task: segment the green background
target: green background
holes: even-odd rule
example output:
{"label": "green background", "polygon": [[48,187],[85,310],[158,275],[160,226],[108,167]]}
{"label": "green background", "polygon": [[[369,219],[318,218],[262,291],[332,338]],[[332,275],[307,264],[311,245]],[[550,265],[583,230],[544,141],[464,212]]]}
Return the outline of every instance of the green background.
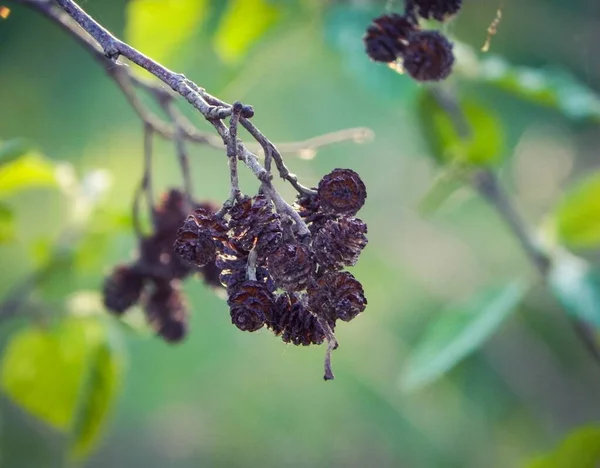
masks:
{"label": "green background", "polygon": [[[186,282],[192,313],[189,339],[173,347],[148,334],[118,330],[128,360],[122,386],[101,440],[83,467],[289,467],[517,467],[554,447],[572,429],[599,419],[600,374],[573,333],[557,302],[535,286],[490,341],[440,380],[411,394],[402,390],[401,379],[409,354],[431,320],[449,305],[462,303],[482,288],[524,277],[536,282],[536,274],[511,235],[492,210],[469,189],[460,189],[429,219],[418,212],[418,204],[436,177],[437,169],[418,119],[417,104],[422,88],[403,75],[368,61],[362,51],[361,35],[371,19],[385,11],[386,2],[270,1],[280,16],[234,57],[219,49],[218,34],[227,34],[220,28],[231,4],[206,1],[204,20],[179,47],[165,55],[164,62],[229,103],[238,99],[255,107],[254,121],[273,142],[293,141],[344,128],[366,126],[375,131],[375,139],[359,146],[349,141],[320,149],[311,161],[290,155],[286,161],[304,185],[314,186],[322,175],[339,166],[359,171],[370,193],[360,215],[369,225],[369,244],[352,273],[363,283],[369,303],[363,315],[336,330],[341,345],[332,358],[336,379],[325,384],[321,378],[324,349],[287,346],[266,331],[244,334],[231,325],[225,302],[197,280]],[[12,15],[0,23],[0,139],[27,138],[52,160],[70,162],[79,174],[101,168],[109,170],[113,181],[104,208],[113,215],[126,217],[142,170],[142,125],[102,68],[61,30],[30,10],[8,1]],[[598,167],[599,125],[565,118],[561,113],[480,83],[456,82],[498,116],[505,128],[503,176],[523,216],[533,224],[542,224],[567,187]],[[492,50],[515,65],[563,70],[591,89],[600,88],[600,6],[596,0],[507,0]],[[57,191],[41,188],[16,194],[8,199],[16,214],[15,241],[0,246],[0,296],[36,267],[36,252],[56,240],[67,218],[67,204]],[[106,233],[90,239],[85,261],[75,274],[58,277],[38,293],[44,314],[62,314],[65,296],[76,290],[97,290],[105,274],[117,263],[130,260],[135,242],[128,228],[112,223]],[[64,436],[40,424],[4,397],[2,416],[2,457],[5,467],[59,467]],[[228,171],[224,152],[198,146],[190,148],[196,197],[223,201],[228,195]],[[467,0],[459,17],[442,29],[479,51],[500,2]],[[126,1],[85,1],[83,7],[121,38],[126,34]],[[181,183],[172,145],[159,142],[154,173],[157,192]],[[0,325],[0,346],[30,322],[19,316]],[[249,194],[256,192],[257,182],[242,167],[242,189]],[[211,131],[203,119],[182,106],[200,127]],[[294,200],[289,186],[276,181],[287,200]],[[242,31],[254,18],[246,16],[240,21]],[[584,254],[594,260],[599,251],[591,249]]]}

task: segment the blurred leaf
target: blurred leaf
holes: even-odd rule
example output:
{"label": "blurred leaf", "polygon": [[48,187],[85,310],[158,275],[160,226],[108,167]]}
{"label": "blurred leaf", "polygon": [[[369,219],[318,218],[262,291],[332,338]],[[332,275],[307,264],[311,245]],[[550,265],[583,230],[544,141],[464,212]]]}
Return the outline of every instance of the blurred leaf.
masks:
{"label": "blurred leaf", "polygon": [[583,248],[600,246],[600,172],[597,172],[576,185],[567,192],[558,207],[555,215],[556,233],[561,242],[571,247],[578,247]]}
{"label": "blurred leaf", "polygon": [[465,177],[469,174],[469,169],[463,166],[465,164],[455,163],[446,167],[440,172],[419,203],[419,212],[425,216],[429,216],[436,212],[447,200],[461,188],[465,187]]}
{"label": "blurred leaf", "polygon": [[583,321],[600,327],[600,270],[593,268],[586,261],[567,253],[563,253],[554,260],[552,269],[549,274],[548,281],[551,290],[566,310],[572,315]]}
{"label": "blurred leaf", "polygon": [[523,282],[515,282],[501,288],[490,289],[476,296],[469,302],[458,307],[453,307],[441,313],[430,326],[422,339],[416,346],[408,359],[408,363],[402,378],[402,385],[405,390],[412,391],[424,386],[434,381],[483,344],[517,306],[522,299],[527,289]]}
{"label": "blurred leaf", "polygon": [[473,50],[468,45],[456,42],[454,47],[457,54],[457,65],[455,69],[464,79],[481,82],[503,90],[520,98],[540,105],[556,109],[569,118],[575,120],[583,120],[588,119],[596,122],[600,122],[600,97],[590,88],[581,83],[574,77],[565,71],[558,69],[537,69],[529,67],[513,66],[503,58],[497,55],[486,55],[483,59],[479,59]]}
{"label": "blurred leaf", "polygon": [[557,449],[547,455],[540,458],[527,465],[527,468],[597,468],[600,464],[600,427],[594,426],[585,426],[574,431],[563,441]]}
{"label": "blurred leaf", "polygon": [[[421,95],[418,105],[418,115],[425,138],[430,147],[432,154],[438,163],[445,164],[452,162],[466,163],[470,165],[481,166],[492,165],[500,160],[502,154],[504,137],[500,122],[495,117],[492,110],[472,100],[463,100],[459,103],[461,116],[454,116],[445,108],[441,104],[431,91],[425,90]],[[468,135],[460,135],[455,121],[463,116],[466,121],[467,127],[465,131]]]}
{"label": "blurred leaf", "polygon": [[280,7],[267,0],[229,0],[227,9],[224,13],[214,37],[215,49],[220,58],[225,62],[235,62],[243,57],[255,41],[261,38],[264,34],[280,16],[281,12]]}
{"label": "blurred leaf", "polygon": [[57,182],[55,168],[52,162],[34,153],[28,153],[0,166],[0,196],[5,196],[19,190],[34,187],[53,187],[57,186]]}
{"label": "blurred leaf", "polygon": [[71,435],[73,452],[80,455],[89,449],[97,436],[111,402],[114,398],[120,374],[120,359],[110,350],[106,326],[97,319],[67,318],[51,329],[27,328],[12,336],[2,357],[1,387],[7,397],[26,411],[54,428]]}
{"label": "blurred leaf", "polygon": [[121,378],[121,362],[105,341],[97,349],[93,358],[89,364],[89,374],[80,400],[81,404],[78,410],[77,420],[73,432],[74,436],[72,454],[78,458],[87,455],[93,447],[100,434],[103,424],[115,398],[118,390]]}
{"label": "blurred leaf", "polygon": [[4,204],[0,203],[0,244],[7,242],[14,239],[14,214],[11,208]]}
{"label": "blurred leaf", "polygon": [[7,140],[9,141],[0,142],[0,166],[4,164],[8,163],[21,156],[31,151],[32,147],[31,143],[26,140],[22,139]]}
{"label": "blurred leaf", "polygon": [[133,0],[128,3],[126,12],[127,20],[125,31],[126,40],[134,47],[138,48],[145,54],[160,62],[169,63],[169,59],[194,35],[198,27],[202,24],[206,17],[209,4],[208,0]]}

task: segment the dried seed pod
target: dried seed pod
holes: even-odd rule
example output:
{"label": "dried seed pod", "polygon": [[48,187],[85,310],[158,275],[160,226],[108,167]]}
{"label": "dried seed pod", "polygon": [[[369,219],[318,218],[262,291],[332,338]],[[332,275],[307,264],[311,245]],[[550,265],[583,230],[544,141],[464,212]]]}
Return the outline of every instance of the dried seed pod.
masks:
{"label": "dried seed pod", "polygon": [[264,283],[248,280],[237,285],[231,292],[229,296],[228,301],[232,323],[237,326],[240,330],[252,332],[261,328],[265,323],[267,315],[271,314],[274,303],[273,296]]}
{"label": "dried seed pod", "polygon": [[218,241],[226,239],[228,229],[223,221],[210,212],[203,208],[199,208],[191,215],[189,215],[181,227],[177,232],[177,236],[173,248],[176,254],[186,261],[199,267],[201,267],[215,260],[218,245]]}
{"label": "dried seed pod", "polygon": [[[304,295],[293,293],[285,293],[278,296],[272,313],[268,318],[267,325],[274,333],[277,336],[281,335],[283,341],[287,343],[292,343],[297,346],[302,345],[307,346],[313,344],[322,344],[325,339],[325,334],[322,327],[319,322],[318,318],[311,313],[306,304],[306,299]],[[335,323],[331,323],[332,329]]]}
{"label": "dried seed pod", "polygon": [[307,223],[311,223],[316,219],[320,217],[320,203],[319,199],[317,195],[302,194],[297,196],[296,203],[296,208],[299,214],[304,220]]}
{"label": "dried seed pod", "polygon": [[200,269],[199,273],[200,277],[204,280],[205,284],[213,288],[221,289],[223,286],[220,280],[221,271],[216,265],[216,261],[208,263]]}
{"label": "dried seed pod", "polygon": [[367,303],[361,283],[349,272],[327,272],[314,283],[308,291],[309,297],[309,305],[312,310],[324,317],[339,319],[346,321],[350,321],[365,309]]}
{"label": "dried seed pod", "polygon": [[267,267],[276,285],[288,291],[299,291],[305,288],[315,270],[315,266],[311,252],[307,246],[299,242],[283,243],[274,251],[269,256],[267,260]]}
{"label": "dried seed pod", "polygon": [[317,262],[326,269],[341,269],[345,266],[354,266],[358,260],[360,254],[366,245],[368,241],[365,235],[367,232],[367,226],[359,219],[346,216],[342,216],[335,220],[330,220],[323,227],[314,237],[312,246]]}
{"label": "dried seed pod", "polygon": [[373,61],[388,63],[395,61],[404,51],[407,42],[409,38],[418,28],[408,17],[395,14],[387,14],[374,19],[368,28],[363,38],[365,45],[367,54]]}
{"label": "dried seed pod", "polygon": [[193,212],[191,216],[198,226],[201,233],[210,237],[216,240],[225,241],[228,237],[228,231],[229,229],[222,219],[216,217],[214,212],[208,209],[207,205],[199,207]]}
{"label": "dried seed pod", "polygon": [[156,282],[154,288],[147,298],[145,304],[145,311],[149,322],[159,336],[160,335],[166,342],[179,342],[184,338],[187,332],[187,307],[179,283],[174,281],[168,282]]}
{"label": "dried seed pod", "polygon": [[432,18],[438,21],[444,21],[456,14],[460,9],[462,5],[462,0],[413,0],[414,7],[416,10],[417,14],[423,18],[428,19]]}
{"label": "dried seed pod", "polygon": [[229,212],[230,217],[229,224],[231,231],[230,242],[237,248],[245,251],[256,250],[260,258],[264,258],[280,243],[282,236],[282,229],[279,215],[274,210],[272,202],[263,195],[258,195],[252,198],[247,198],[230,209]]}
{"label": "dried seed pod", "polygon": [[323,177],[319,183],[318,190],[318,194],[321,204],[322,210],[340,214],[344,214],[352,216],[356,214],[364,204],[367,195],[366,188],[359,175],[355,172],[349,169],[336,169]]}
{"label": "dried seed pod", "polygon": [[155,235],[167,237],[172,236],[177,230],[187,215],[186,210],[186,197],[183,192],[177,189],[172,189],[162,195],[158,203],[154,208]]}
{"label": "dried seed pod", "polygon": [[145,278],[138,269],[127,265],[120,265],[115,268],[111,274],[105,280],[103,290],[103,301],[106,308],[111,311],[119,315],[123,313],[138,302],[144,285]]}
{"label": "dried seed pod", "polygon": [[185,221],[183,225],[177,232],[177,237],[173,246],[174,252],[181,258],[191,264],[201,267],[215,260],[217,249],[217,245],[213,238],[204,231],[203,232],[196,221],[195,217],[190,215]]}
{"label": "dried seed pod", "polygon": [[[219,279],[222,285],[231,290],[241,283],[245,282],[248,278],[247,264],[248,260],[248,252],[242,251],[228,243],[224,243],[221,247],[216,262],[216,268],[220,270],[220,274]],[[258,264],[255,272],[257,281],[263,283],[269,291],[274,292],[276,287],[267,269],[263,266]]]}
{"label": "dried seed pod", "polygon": [[406,72],[417,81],[437,81],[445,79],[451,74],[454,62],[453,45],[444,35],[436,31],[423,31],[412,36],[404,54],[403,65]]}

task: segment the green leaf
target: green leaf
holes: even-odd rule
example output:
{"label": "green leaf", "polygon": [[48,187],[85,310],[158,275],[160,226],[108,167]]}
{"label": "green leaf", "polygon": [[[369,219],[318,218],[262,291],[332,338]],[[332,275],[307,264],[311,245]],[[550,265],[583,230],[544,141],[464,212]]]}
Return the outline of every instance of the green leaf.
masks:
{"label": "green leaf", "polygon": [[32,415],[56,429],[70,436],[73,454],[81,455],[88,451],[97,437],[111,403],[114,399],[120,378],[121,361],[110,347],[106,325],[96,318],[66,318],[52,329],[31,328],[25,329],[14,335],[8,343],[2,361],[0,383],[3,393],[13,402]]}
{"label": "green leaf", "polygon": [[444,168],[438,175],[425,194],[419,202],[419,212],[424,216],[429,216],[436,212],[451,196],[466,185],[466,178],[470,171],[468,167],[464,167],[464,164],[454,163]]}
{"label": "green leaf", "polygon": [[521,282],[514,282],[501,288],[492,288],[480,294],[461,306],[448,309],[441,313],[430,326],[423,337],[409,357],[407,366],[402,377],[402,387],[408,391],[416,390],[436,380],[484,343],[518,305],[527,290],[526,285]]}
{"label": "green leaf", "polygon": [[552,452],[528,464],[526,468],[597,468],[600,463],[600,427],[596,426],[585,426],[573,432]]}
{"label": "green leaf", "polygon": [[558,206],[554,218],[556,235],[559,241],[570,247],[581,248],[596,247],[600,245],[600,171],[583,180],[567,192]]}
{"label": "green leaf", "polygon": [[35,153],[28,153],[0,166],[0,196],[5,196],[13,193],[19,190],[35,187],[57,187],[57,181],[55,168],[51,161]]}
{"label": "green leaf", "polygon": [[[431,153],[439,164],[458,163],[463,163],[474,166],[489,166],[499,162],[502,156],[504,136],[502,126],[491,110],[472,100],[465,99],[459,102],[461,116],[452,115],[450,111],[441,104],[431,91],[425,90],[421,95],[418,105],[418,115],[425,138],[430,146]],[[457,125],[463,116],[465,120],[464,136],[460,134]]]}
{"label": "green leaf", "polygon": [[567,311],[573,316],[587,323],[600,327],[600,270],[594,268],[588,263],[580,258],[567,253],[563,253],[554,260],[548,279],[549,288]]}
{"label": "green leaf", "polygon": [[107,343],[102,343],[96,351],[94,356],[89,365],[88,377],[81,396],[77,420],[74,427],[73,436],[72,454],[77,458],[81,458],[89,453],[101,432],[103,424],[110,410],[120,385],[122,365],[121,361],[115,358],[115,354]]}
{"label": "green leaf", "polygon": [[230,0],[227,8],[223,15],[214,37],[215,51],[224,62],[233,63],[243,58],[252,45],[274,24],[281,14],[281,8],[268,0]]}
{"label": "green leaf", "polygon": [[455,42],[455,49],[457,57],[455,72],[461,75],[462,79],[483,83],[497,88],[530,102],[558,110],[568,118],[576,121],[585,120],[600,122],[600,97],[589,87],[581,83],[574,77],[565,71],[556,68],[540,69],[529,67],[514,66],[498,55],[488,54],[482,59],[478,59],[472,48],[463,43]]}
{"label": "green leaf", "polygon": [[207,11],[209,3],[207,0],[133,0],[128,3],[126,13],[127,21],[125,31],[126,40],[133,46],[137,48],[150,57],[159,62],[168,64],[174,56],[196,32],[207,16]]}
{"label": "green leaf", "polygon": [[14,215],[12,209],[4,204],[0,203],[0,244],[8,242],[14,239],[14,222],[15,224]]}

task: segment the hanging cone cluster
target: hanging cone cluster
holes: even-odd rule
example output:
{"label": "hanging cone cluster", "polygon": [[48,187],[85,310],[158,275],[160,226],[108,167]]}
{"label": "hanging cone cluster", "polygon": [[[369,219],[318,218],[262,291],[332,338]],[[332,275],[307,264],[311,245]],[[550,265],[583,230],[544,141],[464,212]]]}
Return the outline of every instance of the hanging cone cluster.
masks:
{"label": "hanging cone cluster", "polygon": [[[221,287],[216,271],[214,247],[206,244],[197,245],[183,244],[179,239],[192,236],[189,230],[199,229],[187,222],[186,197],[180,190],[171,190],[163,196],[154,210],[154,230],[152,234],[140,239],[137,259],[131,263],[117,266],[105,280],[103,291],[104,306],[112,312],[120,316],[135,305],[139,303],[145,311],[148,321],[159,336],[169,342],[178,342],[186,336],[188,315],[185,297],[181,289],[181,280],[195,274],[201,276],[206,283],[214,287]],[[209,203],[198,203],[196,213],[202,213],[208,218],[217,208]],[[182,222],[187,230],[185,235],[178,236]],[[209,227],[216,232],[220,226]],[[198,264],[201,258],[202,262],[201,268]]]}
{"label": "hanging cone cluster", "polygon": [[453,44],[439,31],[421,30],[419,23],[419,18],[432,19],[439,21],[445,21],[457,14],[462,5],[462,0],[407,0],[404,14],[386,14],[374,19],[367,29],[363,39],[368,57],[377,62],[390,63],[400,61],[405,72],[418,81],[422,82],[443,80],[451,74],[455,59],[453,51]]}

